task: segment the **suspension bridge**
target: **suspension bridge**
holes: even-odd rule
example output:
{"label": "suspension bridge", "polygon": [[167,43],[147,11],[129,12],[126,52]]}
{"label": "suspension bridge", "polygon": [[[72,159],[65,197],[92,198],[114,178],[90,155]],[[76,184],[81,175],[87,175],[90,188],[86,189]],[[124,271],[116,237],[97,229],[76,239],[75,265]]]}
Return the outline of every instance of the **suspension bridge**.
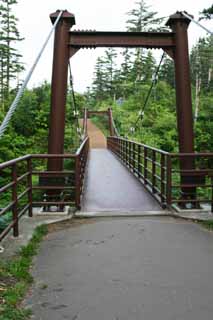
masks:
{"label": "suspension bridge", "polygon": [[[44,154],[28,155],[0,164],[0,169],[3,176],[7,176],[7,183],[0,188],[1,196],[6,192],[11,192],[11,199],[5,207],[1,208],[1,217],[11,211],[13,217],[11,222],[0,235],[0,241],[12,230],[15,237],[19,235],[19,220],[27,212],[31,218],[34,207],[42,207],[44,212],[51,211],[53,207],[57,207],[57,211],[61,211],[70,206],[82,211],[136,211],[145,212],[181,209],[196,209],[201,210],[206,206],[209,211],[213,212],[213,193],[212,182],[213,176],[212,163],[213,153],[194,153],[194,140],[192,106],[187,29],[193,17],[184,12],[178,12],[170,16],[166,25],[171,28],[171,32],[124,32],[78,31],[71,29],[75,24],[75,16],[67,11],[57,11],[50,15],[53,26],[44,44],[0,127],[0,136],[2,136],[18,106],[19,101],[30,78],[53,32],[55,32],[55,38],[53,63],[51,101],[48,152]],[[143,115],[164,57],[167,53],[174,61],[176,87],[176,108],[179,149],[179,153],[170,153],[121,137],[116,128],[111,107],[105,111],[84,110],[83,120],[79,121],[79,113],[76,106],[75,94],[73,88],[70,60],[79,50],[94,49],[98,47],[117,47],[162,49],[164,52],[156,71],[144,105],[132,130],[136,129]],[[78,133],[81,135],[81,144],[75,154],[64,154],[65,111],[67,88],[68,71],[70,71],[70,84]],[[108,118],[109,135],[106,139],[90,121],[93,114]],[[81,133],[80,122],[82,127]]]}
{"label": "suspension bridge", "polygon": [[[213,310],[212,289],[212,236],[196,225],[182,220],[175,220],[168,215],[176,211],[193,212],[197,211],[202,215],[205,211],[211,219],[213,208],[213,153],[195,153],[194,148],[194,140],[187,29],[191,21],[195,22],[192,16],[185,12],[178,12],[170,16],[166,26],[171,27],[171,32],[119,32],[77,31],[72,29],[75,24],[75,16],[66,10],[56,12],[50,15],[53,27],[0,127],[0,137],[5,133],[26,86],[53,32],[55,33],[48,149],[47,154],[29,154],[0,164],[0,170],[4,183],[0,187],[0,196],[10,195],[8,203],[0,209],[0,218],[11,212],[12,219],[0,234],[0,243],[12,233],[15,240],[19,237],[22,217],[28,215],[30,222],[38,208],[41,214],[51,213],[55,215],[71,207],[76,209],[76,216],[97,217],[75,228],[69,229],[50,234],[42,244],[40,255],[36,258],[33,272],[36,282],[31,294],[24,303],[31,307],[37,319],[107,319],[117,320],[122,319],[211,319]],[[163,49],[164,53],[161,59],[143,106],[132,130],[136,130],[143,115],[164,56],[168,54],[174,61],[176,87],[176,106],[179,153],[170,153],[120,136],[114,121],[112,108],[100,111],[85,109],[81,118],[77,109],[71,74],[70,59],[81,49],[94,49],[98,47],[117,47]],[[76,125],[81,141],[75,153],[71,154],[64,154],[65,111],[69,70]],[[107,118],[109,136],[106,137],[103,133],[92,121],[93,115]],[[40,288],[39,283],[42,279],[46,284],[46,290]],[[111,217],[114,215],[117,219],[98,219],[98,216]],[[128,219],[117,218],[125,212]],[[164,218],[148,218],[156,214]],[[141,220],[140,215],[147,217]]]}

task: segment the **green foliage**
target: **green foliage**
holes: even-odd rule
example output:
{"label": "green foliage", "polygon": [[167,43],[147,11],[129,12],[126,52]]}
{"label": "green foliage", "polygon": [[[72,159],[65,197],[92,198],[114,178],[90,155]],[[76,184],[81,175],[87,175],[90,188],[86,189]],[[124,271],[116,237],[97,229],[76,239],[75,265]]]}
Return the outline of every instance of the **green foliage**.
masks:
{"label": "green foliage", "polygon": [[10,83],[12,79],[17,79],[17,88],[19,85],[19,73],[24,69],[22,64],[20,61],[21,56],[18,52],[15,45],[16,42],[23,40],[20,36],[19,32],[17,28],[17,22],[18,20],[13,13],[13,6],[18,2],[15,0],[0,0],[0,53],[0,102],[1,106],[4,110],[8,100],[10,91]]}
{"label": "green foliage", "polygon": [[209,20],[213,18],[213,3],[209,8],[203,9],[204,10],[200,13],[200,17],[199,20],[201,20],[205,19]]}
{"label": "green foliage", "polygon": [[37,252],[41,241],[48,231],[46,226],[39,226],[36,230],[31,240],[28,245],[22,248],[18,256],[7,262],[0,262],[0,275],[2,283],[4,283],[4,290],[0,291],[0,300],[4,302],[0,305],[0,320],[22,320],[29,319],[30,314],[31,314],[30,310],[25,310],[21,308],[19,304],[25,295],[29,287],[33,280],[29,270],[31,266],[33,257]]}
{"label": "green foliage", "polygon": [[[103,57],[98,58],[95,72],[95,76],[92,89],[87,91],[88,107],[98,110],[106,109],[111,105],[113,108],[113,112],[116,125],[121,135],[167,151],[174,152],[178,152],[178,144],[176,112],[175,81],[174,62],[168,55],[164,60],[161,66],[157,81],[153,88],[151,96],[146,106],[145,113],[138,122],[135,131],[131,132],[129,128],[134,127],[139,116],[139,111],[143,110],[145,102],[157,65],[151,51],[139,48],[135,50],[127,48],[120,54],[122,61],[119,66],[114,58],[108,66],[105,62],[110,54],[106,51]],[[192,86],[192,98],[195,121],[195,145],[196,151],[212,151],[213,147],[213,142],[212,138],[213,132],[212,118],[213,97],[212,93],[213,83],[213,37],[209,37],[199,39],[198,43],[194,46],[190,54]],[[135,3],[135,7],[128,13],[127,28],[130,31],[143,31],[162,30],[162,19],[157,19],[157,13],[151,10],[144,0],[140,0]],[[106,74],[111,74],[111,79],[107,78]],[[108,126],[102,121],[101,126]]]}

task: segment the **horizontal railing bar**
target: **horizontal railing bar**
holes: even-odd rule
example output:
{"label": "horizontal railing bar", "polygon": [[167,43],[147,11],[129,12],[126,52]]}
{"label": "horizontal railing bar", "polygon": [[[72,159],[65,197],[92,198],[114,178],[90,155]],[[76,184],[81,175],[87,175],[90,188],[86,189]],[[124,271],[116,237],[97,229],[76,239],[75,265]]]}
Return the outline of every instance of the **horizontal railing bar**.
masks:
{"label": "horizontal railing bar", "polygon": [[22,180],[30,175],[30,172],[28,172],[26,173],[21,176],[17,178],[17,182],[23,181]]}
{"label": "horizontal railing bar", "polygon": [[33,186],[32,189],[35,190],[60,190],[58,189],[62,190],[66,190],[75,189],[75,187],[71,186],[70,187],[58,186]]}
{"label": "horizontal railing bar", "polygon": [[3,231],[0,235],[0,241],[2,241],[7,235],[11,230],[17,221],[15,220],[13,220]]}
{"label": "horizontal railing bar", "polygon": [[213,170],[211,169],[199,169],[201,170],[195,169],[189,169],[185,170],[181,169],[183,170],[177,169],[172,169],[172,173],[188,174],[193,174],[195,175],[201,173],[204,175],[208,175],[209,173],[213,174]]}
{"label": "horizontal railing bar", "polygon": [[111,137],[111,136],[108,138],[113,139],[124,141],[126,141],[130,143],[136,144],[148,149],[151,150],[155,151],[161,154],[168,155],[169,155],[169,153],[160,149],[159,149],[152,147],[149,146],[144,144],[140,143],[134,141],[119,137],[120,138],[115,137]]}
{"label": "horizontal railing bar", "polygon": [[85,146],[89,139],[89,137],[86,137],[79,148],[76,153],[76,156],[80,156],[79,155],[82,151],[82,150]]}
{"label": "horizontal railing bar", "polygon": [[14,182],[10,182],[10,183],[1,188],[0,189],[0,194],[4,192],[5,191],[6,191],[14,185]]}
{"label": "horizontal railing bar", "polygon": [[213,157],[213,153],[212,152],[208,152],[204,153],[205,152],[201,152],[199,153],[169,153],[171,157],[208,157],[212,158]]}
{"label": "horizontal railing bar", "polygon": [[36,202],[32,202],[32,205],[36,205],[34,206],[39,205],[43,206],[46,205],[59,205],[57,206],[62,205],[67,205],[72,204],[74,203],[74,199],[73,201],[60,201],[62,202],[58,201],[44,201]]}
{"label": "horizontal railing bar", "polygon": [[72,171],[32,171],[32,174],[35,175],[60,175],[64,176],[63,175],[73,174],[76,172]]}
{"label": "horizontal railing bar", "polygon": [[27,204],[20,212],[18,216],[18,219],[20,219],[30,207],[30,204]]}
{"label": "horizontal railing bar", "polygon": [[196,187],[209,188],[213,187],[213,185],[209,184],[205,185],[207,184],[181,184],[179,185],[172,185],[172,188],[189,188]]}
{"label": "horizontal railing bar", "polygon": [[25,191],[20,194],[17,198],[18,201],[26,195],[31,189],[32,188],[27,188]]}
{"label": "horizontal railing bar", "polygon": [[179,199],[175,200],[177,199],[172,199],[172,203],[190,203],[188,202],[192,203],[190,202],[195,203],[210,203],[213,201],[210,199],[189,199],[191,200],[187,199]]}
{"label": "horizontal railing bar", "polygon": [[11,202],[5,207],[0,211],[0,216],[2,216],[13,207],[14,203],[14,202],[15,201]]}
{"label": "horizontal railing bar", "polygon": [[71,159],[76,157],[76,154],[32,154],[31,156],[32,160],[35,159],[43,159],[47,158],[45,159],[54,158],[62,158],[69,159],[69,158]]}
{"label": "horizontal railing bar", "polygon": [[10,167],[15,164],[22,161],[28,160],[31,156],[32,155],[26,155],[22,157],[21,157],[5,162],[1,164],[0,165],[0,170],[2,170],[6,168]]}

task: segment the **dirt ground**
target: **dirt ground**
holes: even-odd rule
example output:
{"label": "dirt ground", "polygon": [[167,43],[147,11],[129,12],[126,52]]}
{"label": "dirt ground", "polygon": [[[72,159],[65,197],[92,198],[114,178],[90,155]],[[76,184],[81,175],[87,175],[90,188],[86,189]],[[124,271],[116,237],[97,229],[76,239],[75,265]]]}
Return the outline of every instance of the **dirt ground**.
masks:
{"label": "dirt ground", "polygon": [[[106,148],[106,138],[101,130],[94,125],[91,120],[88,119],[87,126],[88,131],[88,135],[90,139],[90,148],[98,149],[99,148]],[[80,124],[82,124],[82,120],[80,120]]]}

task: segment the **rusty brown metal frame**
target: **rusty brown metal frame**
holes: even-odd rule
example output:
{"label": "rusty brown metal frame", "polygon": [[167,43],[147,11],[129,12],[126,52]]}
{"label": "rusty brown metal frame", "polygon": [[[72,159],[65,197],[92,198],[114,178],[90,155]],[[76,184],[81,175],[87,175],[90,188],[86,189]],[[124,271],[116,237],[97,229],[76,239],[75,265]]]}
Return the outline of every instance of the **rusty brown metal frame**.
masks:
{"label": "rusty brown metal frame", "polygon": [[[22,216],[28,211],[29,218],[33,216],[33,207],[44,206],[57,206],[62,208],[66,205],[72,205],[79,209],[81,206],[81,197],[83,189],[85,172],[89,148],[89,139],[87,136],[75,154],[38,154],[28,155],[0,164],[0,173],[8,176],[9,181],[2,185],[0,185],[0,196],[6,192],[11,193],[11,198],[5,206],[0,211],[0,218],[11,211],[12,213],[12,220],[4,230],[0,232],[0,243],[12,229],[14,237],[19,237],[19,223]],[[50,159],[59,159],[63,161],[66,159],[72,160],[75,164],[75,170],[53,170],[49,171],[43,170],[37,171],[34,161],[39,160],[48,160]],[[46,201],[46,199],[38,199],[41,201],[34,201],[33,197],[34,192],[41,191],[45,192],[49,190],[58,190],[62,191],[69,190],[73,190],[73,196],[70,196],[68,200],[58,199],[56,200]],[[73,179],[67,184],[60,185],[56,184],[47,185],[33,184],[33,176],[58,177],[70,178],[73,175]],[[20,193],[20,184],[22,186],[22,190]]]}
{"label": "rusty brown metal frame", "polygon": [[[166,25],[172,29],[172,32],[130,32],[74,31],[70,29],[75,25],[75,16],[66,11],[64,11],[55,32],[55,40],[53,65],[52,90],[50,127],[49,142],[48,149],[49,153],[63,153],[65,118],[68,61],[78,50],[87,48],[108,47],[139,47],[151,49],[163,49],[169,56],[173,58],[175,66],[176,92],[176,101],[177,121],[179,144],[179,151],[183,153],[194,153],[194,136],[193,127],[192,104],[190,81],[190,74],[187,31],[190,20],[178,12],[170,17]],[[181,166],[183,170],[192,169],[194,166],[193,159],[182,159]],[[47,167],[51,170],[62,169],[60,160],[50,160]],[[182,176],[182,180],[183,184],[190,184],[191,180],[191,176]],[[52,23],[56,19],[60,11],[59,10],[51,15]],[[188,190],[183,189],[183,197],[187,198]],[[190,195],[196,191],[190,190]]]}
{"label": "rusty brown metal frame", "polygon": [[89,118],[93,115],[97,115],[106,116],[108,117],[109,129],[110,136],[112,136],[116,135],[115,130],[113,123],[113,121],[112,108],[108,108],[108,110],[106,111],[87,111],[86,116],[87,114],[87,118]]}
{"label": "rusty brown metal frame", "polygon": [[[213,153],[171,153],[139,143],[118,137],[107,137],[107,146],[122,162],[130,171],[143,185],[160,204],[164,209],[166,206],[170,210],[172,206],[182,206],[185,204],[190,203],[196,207],[200,206],[201,203],[209,204],[211,207],[211,211],[213,214],[213,169],[208,167],[208,163],[213,161]],[[193,199],[183,199],[181,196],[182,190],[184,189],[199,188],[199,193],[197,197]],[[189,158],[194,160],[195,168],[186,170],[181,168],[181,160],[185,158],[186,162]],[[181,176],[183,175],[191,175],[195,177],[199,177],[199,179],[195,179],[189,183],[185,184],[181,179],[177,182],[177,176]]]}
{"label": "rusty brown metal frame", "polygon": [[135,48],[140,47],[152,49],[159,49],[161,48],[167,51],[172,50],[175,46],[175,38],[173,32],[165,32],[161,33],[157,32],[121,32],[81,31],[70,31],[69,38],[70,58],[81,48],[92,49],[100,47],[124,47]]}

